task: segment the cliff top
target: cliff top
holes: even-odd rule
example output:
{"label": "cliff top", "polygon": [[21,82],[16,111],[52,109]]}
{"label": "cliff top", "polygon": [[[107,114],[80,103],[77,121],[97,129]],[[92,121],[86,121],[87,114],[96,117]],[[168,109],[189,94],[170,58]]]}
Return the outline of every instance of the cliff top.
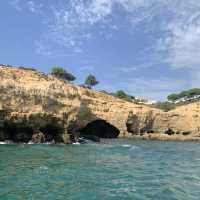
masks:
{"label": "cliff top", "polygon": [[30,93],[33,90],[38,90],[38,92],[46,96],[51,95],[58,93],[64,93],[81,95],[82,99],[83,98],[91,99],[90,98],[96,99],[99,101],[109,101],[121,104],[124,104],[128,106],[132,106],[141,107],[149,109],[151,108],[147,105],[139,105],[132,102],[128,102],[124,100],[118,98],[105,93],[96,91],[91,89],[84,88],[57,78],[51,75],[47,75],[41,72],[39,72],[33,69],[12,67],[8,65],[0,65],[0,75],[1,85],[10,85],[14,84],[16,86],[20,87],[25,90],[29,90]]}

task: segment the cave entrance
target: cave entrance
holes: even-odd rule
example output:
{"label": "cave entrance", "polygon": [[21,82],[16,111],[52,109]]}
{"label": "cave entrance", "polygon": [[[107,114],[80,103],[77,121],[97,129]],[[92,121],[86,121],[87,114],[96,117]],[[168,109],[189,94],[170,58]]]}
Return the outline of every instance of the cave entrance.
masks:
{"label": "cave entrance", "polygon": [[63,128],[53,124],[48,124],[45,126],[40,128],[40,130],[45,136],[45,140],[46,142],[50,142],[54,140],[56,142],[63,142],[62,135],[64,131]]}
{"label": "cave entrance", "polygon": [[22,142],[26,143],[30,141],[32,137],[33,133],[33,128],[27,125],[14,123],[6,123],[8,122],[4,123],[4,129],[3,127],[4,135],[4,140],[11,140],[18,143],[18,142]]}
{"label": "cave entrance", "polygon": [[87,124],[86,127],[80,130],[80,135],[83,136],[87,135],[90,136],[96,136],[100,138],[117,138],[120,133],[119,129],[116,128],[116,127],[109,123],[104,120],[97,120]]}

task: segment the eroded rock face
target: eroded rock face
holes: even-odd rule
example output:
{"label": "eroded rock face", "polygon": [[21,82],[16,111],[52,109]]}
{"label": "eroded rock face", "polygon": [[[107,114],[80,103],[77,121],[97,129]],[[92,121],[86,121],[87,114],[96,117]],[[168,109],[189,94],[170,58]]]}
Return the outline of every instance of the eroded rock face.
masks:
{"label": "eroded rock face", "polygon": [[2,134],[4,138],[4,140],[12,140],[14,142],[22,142],[26,143],[31,140],[32,135],[33,133],[33,129],[29,126],[20,123],[16,123],[9,121],[6,120],[3,124],[2,130]]}
{"label": "eroded rock face", "polygon": [[5,139],[3,128],[4,127],[0,127],[0,141],[4,141]]}
{"label": "eroded rock face", "polygon": [[[186,107],[166,113],[158,109],[151,108],[144,105],[140,105],[124,101],[109,95],[66,83],[51,76],[47,76],[36,71],[26,70],[1,66],[0,67],[0,140],[11,138],[20,141],[26,141],[32,138],[33,134],[41,132],[45,135],[45,140],[50,141],[69,143],[71,136],[80,130],[86,128],[92,121],[101,120],[105,121],[120,131],[119,136],[129,136],[133,134],[137,134],[143,132],[153,132],[162,133],[170,127],[177,132],[190,132],[195,133],[198,129],[200,132],[200,106],[195,104],[191,109]],[[17,128],[9,131],[5,131],[5,122],[17,124]]]}
{"label": "eroded rock face", "polygon": [[54,116],[45,114],[41,114],[19,115],[17,114],[13,115],[10,112],[4,119],[0,125],[0,141],[10,140],[16,143],[27,143],[31,141],[34,143],[54,142],[58,143],[67,142],[65,143],[71,142],[66,140],[65,134],[67,134],[65,129],[64,128],[63,121],[61,118],[57,118]]}
{"label": "eroded rock face", "polygon": [[132,113],[134,112],[130,112],[128,118],[126,122],[127,130],[128,132],[134,134],[138,134],[140,129],[139,128],[140,123],[139,125],[139,119],[137,115],[135,114]]}
{"label": "eroded rock face", "polygon": [[31,142],[36,143],[44,143],[45,141],[45,135],[41,132],[37,132],[39,133],[34,133],[32,136]]}

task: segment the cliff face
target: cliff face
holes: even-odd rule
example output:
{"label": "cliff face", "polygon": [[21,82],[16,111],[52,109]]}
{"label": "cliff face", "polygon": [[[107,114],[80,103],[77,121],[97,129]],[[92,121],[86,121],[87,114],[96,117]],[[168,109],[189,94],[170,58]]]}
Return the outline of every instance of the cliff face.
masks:
{"label": "cliff face", "polygon": [[178,132],[191,132],[191,134],[198,135],[199,135],[200,129],[200,102],[196,102],[186,105],[177,107],[177,108],[169,112],[165,113],[161,113],[157,116],[157,120],[155,122],[155,128],[156,128],[161,131],[165,130],[168,127]]}
{"label": "cliff face", "polygon": [[[69,136],[80,132],[85,128],[93,128],[91,132],[101,128],[106,132],[111,132],[115,130],[119,130],[112,133],[121,136],[128,136],[132,134],[127,132],[127,128],[133,130],[138,130],[162,132],[170,127],[178,131],[191,131],[196,132],[199,124],[199,105],[197,104],[181,107],[176,110],[166,113],[158,109],[151,108],[143,105],[139,105],[121,100],[103,93],[97,92],[67,83],[52,76],[48,76],[35,71],[0,66],[0,140],[11,139],[18,141],[28,141],[35,135],[36,138],[42,132],[45,138],[49,138],[48,140],[64,141],[66,143],[70,141]],[[127,120],[131,112],[135,117],[132,127],[127,125]]]}

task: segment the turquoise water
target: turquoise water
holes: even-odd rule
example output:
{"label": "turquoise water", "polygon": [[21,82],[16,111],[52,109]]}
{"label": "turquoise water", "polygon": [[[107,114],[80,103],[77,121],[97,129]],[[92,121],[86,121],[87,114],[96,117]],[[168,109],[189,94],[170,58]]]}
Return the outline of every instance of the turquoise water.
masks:
{"label": "turquoise water", "polygon": [[143,141],[108,140],[103,144],[69,145],[0,145],[0,200],[7,200],[85,200],[151,200],[194,200],[200,200],[200,143],[194,143]]}

